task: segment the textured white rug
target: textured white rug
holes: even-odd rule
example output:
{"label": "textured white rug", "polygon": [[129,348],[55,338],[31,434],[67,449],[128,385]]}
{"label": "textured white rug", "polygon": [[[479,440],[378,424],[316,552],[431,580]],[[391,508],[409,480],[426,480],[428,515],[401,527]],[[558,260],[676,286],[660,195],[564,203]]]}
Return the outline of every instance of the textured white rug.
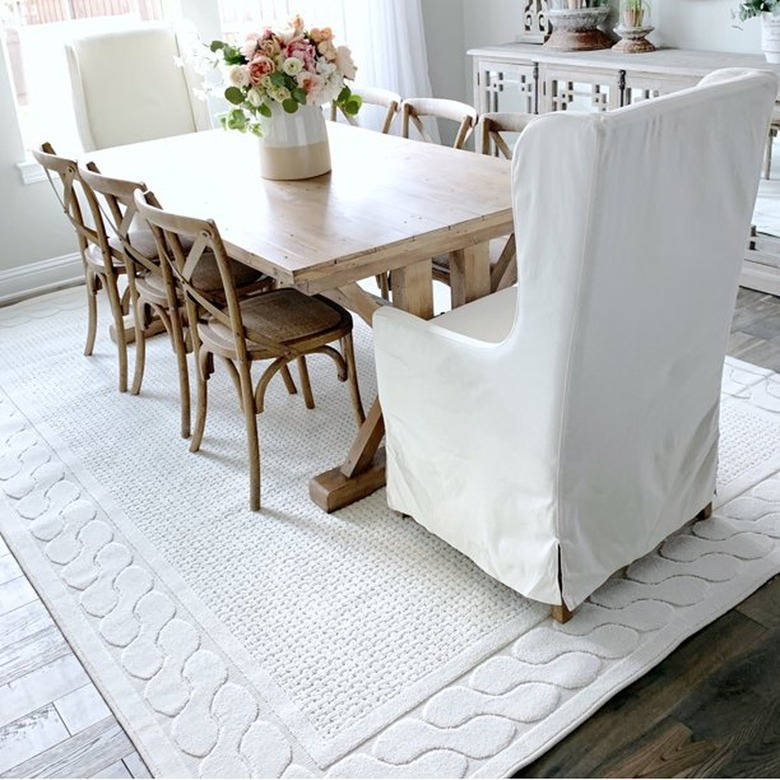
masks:
{"label": "textured white rug", "polygon": [[[780,569],[780,377],[731,359],[724,374],[723,439],[715,518],[687,528],[596,593],[564,627],[551,623],[546,609],[509,591],[420,527],[387,511],[382,492],[331,516],[322,512],[307,499],[307,478],[338,463],[354,433],[345,386],[336,382],[330,363],[311,361],[317,409],[309,412],[276,381],[260,421],[265,511],[248,512],[243,424],[224,370],[214,380],[203,452],[191,455],[178,433],[178,404],[172,353],[163,337],[151,343],[144,388],[138,398],[116,392],[114,345],[102,338],[92,359],[81,356],[86,317],[82,290],[76,288],[0,310],[0,529],[155,775],[170,776],[491,776],[507,774],[538,756],[628,683],[640,676],[692,633],[731,607]],[[361,325],[356,336],[364,399],[374,396],[370,333]]]}

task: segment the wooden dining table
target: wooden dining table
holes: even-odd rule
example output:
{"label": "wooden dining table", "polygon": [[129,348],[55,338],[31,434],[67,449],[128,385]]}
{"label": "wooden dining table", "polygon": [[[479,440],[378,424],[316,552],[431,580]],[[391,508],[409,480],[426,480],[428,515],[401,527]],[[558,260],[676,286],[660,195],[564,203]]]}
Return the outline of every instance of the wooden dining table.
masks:
{"label": "wooden dining table", "polygon": [[[216,220],[230,256],[306,294],[326,294],[369,322],[380,303],[357,282],[392,270],[392,304],[426,319],[433,316],[432,256],[450,253],[452,304],[456,306],[490,293],[489,240],[510,234],[513,230],[510,188],[510,164],[505,160],[340,124],[327,122],[333,171],[317,178],[295,181],[274,181],[260,178],[256,137],[217,129],[85,153],[105,175],[144,182],[168,211]],[[329,513],[384,486],[383,424],[379,402],[376,398],[347,455],[339,465],[309,480],[310,497]]]}

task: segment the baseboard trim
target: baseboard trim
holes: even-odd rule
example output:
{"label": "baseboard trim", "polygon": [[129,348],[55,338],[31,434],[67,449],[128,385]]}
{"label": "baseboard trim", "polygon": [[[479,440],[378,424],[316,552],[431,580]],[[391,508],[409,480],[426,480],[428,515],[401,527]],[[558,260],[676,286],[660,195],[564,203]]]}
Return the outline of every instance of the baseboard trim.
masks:
{"label": "baseboard trim", "polygon": [[25,298],[81,283],[84,278],[82,262],[79,254],[73,253],[0,272],[0,305],[6,305]]}

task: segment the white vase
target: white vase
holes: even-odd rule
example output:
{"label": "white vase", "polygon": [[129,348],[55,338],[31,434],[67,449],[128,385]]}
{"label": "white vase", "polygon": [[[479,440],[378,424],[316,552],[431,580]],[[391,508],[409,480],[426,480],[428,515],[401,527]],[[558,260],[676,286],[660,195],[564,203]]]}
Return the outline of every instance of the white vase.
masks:
{"label": "white vase", "polygon": [[761,15],[761,25],[762,23],[761,36],[762,49],[768,63],[780,63],[780,14],[774,14],[770,12],[763,12]]}
{"label": "white vase", "polygon": [[320,106],[299,106],[296,112],[288,113],[277,103],[272,107],[273,115],[265,123],[266,133],[259,141],[261,175],[265,178],[277,180],[292,180],[309,178],[321,175],[331,170],[331,164],[326,123]]}

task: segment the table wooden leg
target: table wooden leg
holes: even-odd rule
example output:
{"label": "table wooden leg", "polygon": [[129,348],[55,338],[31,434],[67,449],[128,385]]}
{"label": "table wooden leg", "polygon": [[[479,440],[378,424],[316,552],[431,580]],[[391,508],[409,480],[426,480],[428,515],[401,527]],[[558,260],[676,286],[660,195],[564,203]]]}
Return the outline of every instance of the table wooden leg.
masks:
{"label": "table wooden leg", "polygon": [[314,477],[310,480],[309,491],[311,499],[325,511],[331,512],[367,496],[385,485],[385,462],[384,449],[379,447],[384,434],[384,425],[378,399],[375,399],[353,443],[346,460],[342,465]]}
{"label": "table wooden leg", "polygon": [[[384,427],[379,400],[375,399],[352,445],[345,461],[339,466],[314,477],[309,481],[309,493],[312,500],[325,511],[331,512],[348,505],[369,495],[385,485],[385,452],[380,446],[384,433]],[[433,302],[431,264],[430,259],[393,271],[393,293],[394,305],[428,319],[433,316]],[[355,285],[348,285],[330,296],[358,312],[368,321],[377,305]]]}
{"label": "table wooden leg", "polygon": [[450,272],[451,298],[453,307],[460,306],[490,293],[491,289],[489,251],[489,242],[483,242],[450,253]]}
{"label": "table wooden leg", "polygon": [[431,319],[433,315],[433,301],[432,270],[431,261],[428,260],[397,269],[392,271],[392,285],[393,305],[404,310],[412,313],[424,319]]}

